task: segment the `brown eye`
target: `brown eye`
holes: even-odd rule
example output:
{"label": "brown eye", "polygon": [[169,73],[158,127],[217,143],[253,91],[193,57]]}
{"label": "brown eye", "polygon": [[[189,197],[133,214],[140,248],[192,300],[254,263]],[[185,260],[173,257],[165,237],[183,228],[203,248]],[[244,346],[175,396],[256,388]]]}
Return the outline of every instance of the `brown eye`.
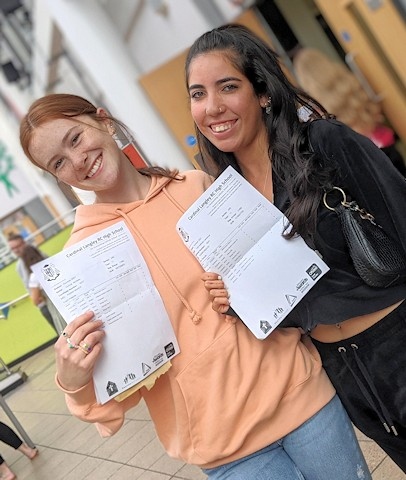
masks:
{"label": "brown eye", "polygon": [[201,91],[196,91],[192,93],[190,94],[192,95],[190,95],[192,99],[198,99],[202,97],[203,96],[203,92]]}
{"label": "brown eye", "polygon": [[54,170],[55,170],[59,169],[63,162],[63,159],[58,159],[54,164]]}

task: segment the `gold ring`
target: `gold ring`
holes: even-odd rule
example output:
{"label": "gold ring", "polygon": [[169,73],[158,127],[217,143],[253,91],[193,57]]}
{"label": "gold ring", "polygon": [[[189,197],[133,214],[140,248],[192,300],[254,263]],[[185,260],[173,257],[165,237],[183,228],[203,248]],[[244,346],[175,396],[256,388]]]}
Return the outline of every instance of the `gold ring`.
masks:
{"label": "gold ring", "polygon": [[71,341],[70,337],[66,337],[66,341],[68,345],[68,348],[71,349],[77,349],[78,347],[79,346],[75,344]]}
{"label": "gold ring", "polygon": [[87,355],[91,352],[89,351],[82,346],[83,345],[78,345],[78,349],[82,350],[82,352],[83,352]]}
{"label": "gold ring", "polygon": [[81,341],[79,344],[79,348],[80,348],[88,354],[89,353],[93,350],[92,349],[91,345],[87,344],[85,341]]}

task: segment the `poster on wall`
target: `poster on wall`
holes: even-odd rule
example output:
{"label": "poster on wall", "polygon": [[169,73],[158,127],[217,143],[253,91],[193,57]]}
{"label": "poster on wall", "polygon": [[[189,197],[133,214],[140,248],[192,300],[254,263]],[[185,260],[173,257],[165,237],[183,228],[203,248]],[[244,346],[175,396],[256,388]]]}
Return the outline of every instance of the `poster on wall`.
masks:
{"label": "poster on wall", "polygon": [[22,207],[36,197],[36,192],[23,172],[19,169],[13,156],[5,143],[0,138],[0,218],[4,218],[14,211]]}

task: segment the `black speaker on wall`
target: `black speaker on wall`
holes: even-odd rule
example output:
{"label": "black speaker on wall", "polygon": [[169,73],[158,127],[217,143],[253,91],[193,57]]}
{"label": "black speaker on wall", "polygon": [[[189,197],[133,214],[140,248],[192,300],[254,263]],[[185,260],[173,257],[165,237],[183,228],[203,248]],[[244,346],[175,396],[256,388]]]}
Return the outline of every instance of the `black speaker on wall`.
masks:
{"label": "black speaker on wall", "polygon": [[21,0],[1,0],[0,5],[0,10],[6,15],[13,13],[16,10],[22,7],[23,6]]}
{"label": "black speaker on wall", "polygon": [[2,70],[8,82],[12,83],[18,81],[21,77],[19,72],[11,61],[5,63],[1,65]]}

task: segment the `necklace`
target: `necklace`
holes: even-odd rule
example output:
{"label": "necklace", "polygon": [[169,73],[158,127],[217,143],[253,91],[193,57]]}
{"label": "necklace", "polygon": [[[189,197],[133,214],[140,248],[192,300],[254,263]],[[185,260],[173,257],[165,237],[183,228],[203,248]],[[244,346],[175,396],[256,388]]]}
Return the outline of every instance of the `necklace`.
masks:
{"label": "necklace", "polygon": [[262,191],[262,194],[265,195],[265,192],[267,184],[270,168],[270,161],[268,161],[267,169],[266,172],[265,179]]}

